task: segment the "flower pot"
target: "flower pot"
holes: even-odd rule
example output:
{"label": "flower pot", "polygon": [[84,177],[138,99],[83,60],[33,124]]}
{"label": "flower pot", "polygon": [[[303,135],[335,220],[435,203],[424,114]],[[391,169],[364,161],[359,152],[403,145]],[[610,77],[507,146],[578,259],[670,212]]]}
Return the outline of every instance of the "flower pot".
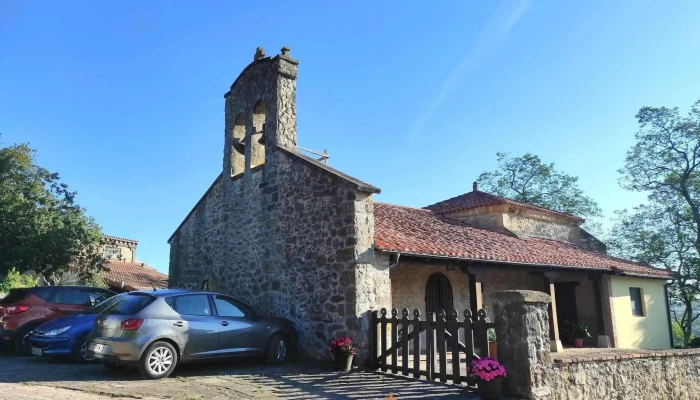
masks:
{"label": "flower pot", "polygon": [[502,383],[503,377],[498,377],[489,381],[485,381],[477,378],[477,392],[481,400],[499,400],[503,397],[501,396],[502,388]]}
{"label": "flower pot", "polygon": [[489,357],[495,360],[497,360],[497,343],[494,341],[489,341],[488,345],[489,353]]}
{"label": "flower pot", "polygon": [[339,371],[349,371],[351,370],[354,357],[354,355],[336,355],[335,357],[335,361],[336,369]]}
{"label": "flower pot", "polygon": [[582,348],[583,346],[583,338],[573,338],[573,343],[574,347],[578,348]]}

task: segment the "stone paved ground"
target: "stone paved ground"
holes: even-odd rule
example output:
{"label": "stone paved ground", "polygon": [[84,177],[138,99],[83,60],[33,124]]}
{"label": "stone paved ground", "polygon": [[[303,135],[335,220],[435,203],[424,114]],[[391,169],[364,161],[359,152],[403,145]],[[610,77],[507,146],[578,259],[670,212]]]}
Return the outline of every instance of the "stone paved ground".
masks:
{"label": "stone paved ground", "polygon": [[0,356],[0,399],[51,399],[55,400],[72,399],[102,399],[117,398],[124,400],[139,399],[147,400],[168,399],[182,400],[209,399],[293,399],[297,400],[316,399],[385,399],[391,392],[398,399],[477,399],[462,388],[457,386],[368,372],[335,373],[312,367],[295,364],[278,367],[269,367],[251,360],[230,361],[202,364],[192,364],[180,367],[171,378],[157,381],[141,380],[136,371],[110,372],[100,365],[80,365],[58,360],[49,362],[37,357]]}

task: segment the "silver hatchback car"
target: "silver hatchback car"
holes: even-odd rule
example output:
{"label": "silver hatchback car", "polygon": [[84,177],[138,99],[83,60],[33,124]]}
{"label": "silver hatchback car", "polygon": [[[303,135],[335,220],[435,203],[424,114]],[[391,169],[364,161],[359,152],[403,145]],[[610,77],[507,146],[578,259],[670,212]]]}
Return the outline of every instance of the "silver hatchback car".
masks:
{"label": "silver hatchback car", "polygon": [[174,289],[132,292],[105,310],[96,320],[88,339],[88,354],[102,361],[107,367],[124,366],[136,366],[144,378],[157,379],[169,376],[180,362],[205,359],[241,356],[264,356],[270,364],[278,364],[285,361],[290,351],[295,348],[297,336],[291,321],[265,315],[239,300],[220,293]]}

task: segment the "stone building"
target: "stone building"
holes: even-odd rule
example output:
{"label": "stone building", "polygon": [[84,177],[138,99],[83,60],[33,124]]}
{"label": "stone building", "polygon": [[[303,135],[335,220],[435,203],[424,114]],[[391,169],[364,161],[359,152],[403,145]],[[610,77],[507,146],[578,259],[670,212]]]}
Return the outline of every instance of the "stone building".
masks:
{"label": "stone building", "polygon": [[[533,289],[552,293],[552,316],[589,324],[595,335],[588,344],[658,348],[670,346],[669,332],[657,329],[668,326],[664,282],[670,276],[667,272],[605,255],[605,245],[583,230],[580,218],[480,192],[476,185],[470,193],[421,209],[375,202],[372,196],[381,190],[302,154],[297,149],[296,110],[295,100],[298,63],[284,47],[279,55],[267,58],[259,48],[252,63],[245,67],[224,96],[224,146],[222,171],[168,240],[170,247],[170,286],[198,289],[204,286],[236,296],[265,311],[293,320],[300,334],[300,347],[311,357],[326,357],[328,339],[345,333],[354,337],[360,348],[359,359],[367,358],[371,311],[384,307],[418,308],[423,312],[447,308],[490,308],[488,293],[505,289]],[[615,332],[629,328],[618,323],[631,312],[629,301],[641,303],[634,324],[635,334],[618,338]],[[560,347],[558,318],[552,318],[551,334],[555,351]]]}
{"label": "stone building", "polygon": [[167,288],[168,276],[158,271],[146,263],[140,262],[136,259],[136,250],[138,243],[136,240],[106,235],[102,235],[100,243],[100,251],[107,262],[104,274],[104,278],[110,289],[116,292],[121,292],[134,290],[158,288]]}

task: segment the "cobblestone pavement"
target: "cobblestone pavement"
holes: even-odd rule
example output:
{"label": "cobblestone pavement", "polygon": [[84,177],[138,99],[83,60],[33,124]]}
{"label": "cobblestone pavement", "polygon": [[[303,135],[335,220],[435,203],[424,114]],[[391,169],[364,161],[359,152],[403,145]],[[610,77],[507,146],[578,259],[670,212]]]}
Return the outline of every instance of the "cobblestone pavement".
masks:
{"label": "cobblestone pavement", "polygon": [[81,365],[59,360],[50,361],[37,357],[17,357],[0,355],[0,399],[50,399],[54,400],[73,399],[118,399],[125,400],[138,399],[147,400],[170,399],[180,400],[229,399],[335,399],[339,400],[362,399],[386,399],[390,394],[399,399],[477,399],[461,387],[369,372],[336,373],[298,364],[270,367],[251,360],[240,360],[183,365],[170,378],[154,381],[140,379],[138,372],[130,370],[112,372],[97,364]]}

